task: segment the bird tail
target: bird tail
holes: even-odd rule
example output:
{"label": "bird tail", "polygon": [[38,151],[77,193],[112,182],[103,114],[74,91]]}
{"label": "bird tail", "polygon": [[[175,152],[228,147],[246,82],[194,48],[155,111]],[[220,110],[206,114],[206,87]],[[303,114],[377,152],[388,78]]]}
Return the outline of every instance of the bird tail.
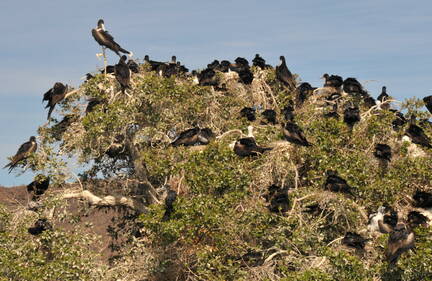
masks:
{"label": "bird tail", "polygon": [[168,207],[168,205],[165,211],[164,215],[162,219],[162,221],[168,221],[170,218],[171,214],[173,211],[173,207]]}
{"label": "bird tail", "polygon": [[131,55],[132,53],[120,47],[119,50],[120,52],[125,53]]}
{"label": "bird tail", "polygon": [[50,107],[47,118],[47,120],[49,120],[53,110],[54,110],[54,106]]}

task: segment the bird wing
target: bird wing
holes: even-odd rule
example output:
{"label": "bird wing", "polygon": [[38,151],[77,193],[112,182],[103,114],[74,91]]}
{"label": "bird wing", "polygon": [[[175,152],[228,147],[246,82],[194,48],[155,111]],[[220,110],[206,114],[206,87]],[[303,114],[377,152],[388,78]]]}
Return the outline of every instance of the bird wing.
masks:
{"label": "bird wing", "polygon": [[41,101],[49,101],[51,97],[53,89],[52,88],[50,89],[43,95],[43,100]]}
{"label": "bird wing", "polygon": [[30,141],[23,143],[18,150],[16,154],[16,156],[20,154],[23,154],[29,152],[31,153],[32,151],[31,152],[33,145],[34,144]]}

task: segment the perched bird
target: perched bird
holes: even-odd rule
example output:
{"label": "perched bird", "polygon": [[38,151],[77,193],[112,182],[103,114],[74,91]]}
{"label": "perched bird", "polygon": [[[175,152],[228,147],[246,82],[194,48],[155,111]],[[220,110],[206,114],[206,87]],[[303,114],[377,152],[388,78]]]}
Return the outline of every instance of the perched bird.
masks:
{"label": "perched bird", "polygon": [[376,144],[374,154],[375,157],[379,159],[380,163],[380,166],[383,172],[385,172],[387,168],[388,164],[389,161],[390,163],[392,156],[391,148],[389,145],[385,144]]}
{"label": "perched bird", "polygon": [[290,142],[298,145],[305,146],[311,146],[311,145],[307,140],[302,130],[298,125],[293,122],[289,121],[287,121],[285,125],[283,127],[283,134],[285,139]]}
{"label": "perched bird", "polygon": [[256,110],[254,108],[248,107],[244,107],[240,112],[240,116],[245,118],[249,121],[251,121],[251,122],[256,120],[256,114],[255,116]]}
{"label": "perched bird", "polygon": [[218,66],[213,69],[224,73],[225,73],[229,72],[231,64],[230,62],[226,60],[222,60]]}
{"label": "perched bird", "polygon": [[230,70],[237,72],[239,76],[240,82],[244,83],[245,84],[251,84],[253,80],[253,74],[250,69],[248,61],[243,58],[239,57],[235,59],[235,64],[231,64],[230,66]]}
{"label": "perched bird", "polygon": [[11,162],[9,163],[5,166],[2,168],[6,168],[9,167],[9,173],[23,160],[24,160],[37,150],[37,145],[35,136],[31,136],[29,140],[21,145],[18,150],[17,152],[12,158]]}
{"label": "perched bird", "polygon": [[288,211],[289,209],[289,202],[288,191],[286,188],[282,188],[274,184],[268,187],[268,192],[265,196],[265,198],[269,204],[268,208],[271,212],[280,213],[278,212],[284,213]]}
{"label": "perched bird", "polygon": [[413,198],[414,201],[413,204],[414,207],[428,209],[428,208],[432,208],[432,193],[427,192],[418,190],[417,189],[412,198]]}
{"label": "perched bird", "polygon": [[349,77],[351,78],[346,78],[343,82],[343,91],[349,94],[354,95],[363,95],[364,91],[362,86],[358,81],[357,79],[353,78]]}
{"label": "perched bird", "polygon": [[411,123],[407,129],[406,129],[405,133],[411,140],[414,144],[417,144],[427,148],[432,148],[430,139],[429,138],[424,132],[422,128],[412,123]]}
{"label": "perched bird", "polygon": [[363,98],[363,102],[365,107],[370,108],[376,105],[376,103],[375,99],[368,94],[364,94],[366,95]]}
{"label": "perched bird", "polygon": [[163,216],[162,221],[166,221],[170,219],[171,215],[172,214],[174,210],[174,206],[173,205],[177,197],[177,193],[173,190],[169,189],[167,195],[165,199],[165,212]]}
{"label": "perched bird", "polygon": [[377,211],[377,213],[370,214],[369,216],[369,220],[368,227],[367,227],[369,231],[382,232],[381,229],[380,225],[381,225],[384,219],[385,212],[385,208],[384,206],[380,206]]}
{"label": "perched bird", "polygon": [[309,83],[305,82],[301,84],[300,85],[297,89],[297,99],[298,105],[300,105],[304,103],[309,96],[313,94],[314,89]]}
{"label": "perched bird", "polygon": [[338,192],[347,193],[352,195],[352,187],[348,185],[348,184],[344,178],[339,177],[337,172],[335,171],[329,170],[325,172],[327,177],[324,184],[324,188],[325,190],[329,190],[333,192]]}
{"label": "perched bird", "polygon": [[28,233],[35,236],[39,235],[43,232],[48,230],[52,230],[53,229],[52,224],[45,218],[41,218],[43,219],[38,219],[35,223],[33,227],[31,227],[28,229]]}
{"label": "perched bird", "polygon": [[293,122],[294,120],[294,108],[292,104],[293,103],[290,103],[283,108],[282,113],[286,121],[290,121]]}
{"label": "perched bird", "polygon": [[106,101],[105,99],[92,97],[87,100],[88,102],[87,106],[86,107],[85,113],[87,114],[93,111],[97,105],[100,105],[105,103]]}
{"label": "perched bird", "polygon": [[332,105],[332,109],[325,113],[324,116],[326,118],[332,118],[339,119],[338,108],[336,103]]}
{"label": "perched bird", "polygon": [[68,88],[68,86],[63,84],[59,82],[56,82],[53,87],[46,92],[43,96],[43,98],[42,102],[47,100],[48,104],[44,107],[49,109],[48,115],[47,119],[49,120],[52,112],[54,109],[55,105],[63,100],[66,96]]}
{"label": "perched bird", "polygon": [[39,173],[36,177],[35,175],[34,181],[27,185],[27,190],[28,192],[31,196],[31,200],[35,200],[45,193],[49,186],[50,180],[50,178],[44,175],[40,174]]}
{"label": "perched bird", "polygon": [[217,68],[220,64],[221,63],[217,60],[214,60],[213,62],[207,65],[208,70],[209,69],[211,69],[215,70],[215,68]]}
{"label": "perched bird", "polygon": [[156,71],[160,66],[164,64],[164,62],[155,61],[151,60],[150,59],[148,55],[145,55],[144,59],[144,63],[150,65],[150,69],[153,71]]}
{"label": "perched bird", "polygon": [[127,65],[132,72],[135,73],[139,73],[139,65],[134,61],[135,60],[129,59],[127,63]]}
{"label": "perched bird", "polygon": [[386,101],[390,99],[390,97],[387,93],[385,85],[384,87],[383,85],[381,94],[377,97],[377,99],[380,103],[380,107],[383,109],[387,109],[387,111],[390,107],[390,104],[386,102]]}
{"label": "perched bird", "polygon": [[103,19],[99,19],[96,29],[92,29],[92,35],[99,45],[101,45],[103,50],[104,58],[105,56],[105,48],[107,48],[111,50],[117,54],[119,56],[120,56],[120,52],[123,53],[127,54],[132,55],[132,53],[122,48],[119,44],[115,42],[113,36],[110,35],[105,29],[104,23]]}
{"label": "perched bird", "polygon": [[408,228],[404,223],[398,223],[390,233],[389,235],[387,248],[386,251],[386,255],[387,261],[391,264],[395,264],[399,258],[401,254],[402,254],[410,249],[414,248],[415,244],[415,237],[414,233],[410,230]]}
{"label": "perched bird", "polygon": [[124,94],[126,89],[131,87],[131,71],[126,63],[127,57],[124,55],[120,57],[118,64],[115,65],[115,76],[121,87],[122,93],[123,91]]}
{"label": "perched bird", "polygon": [[[392,126],[393,130],[397,131],[407,123],[408,121],[400,111],[395,110],[393,111],[395,114],[395,118],[392,122]],[[392,111],[391,109],[390,111]]]}
{"label": "perched bird", "polygon": [[432,112],[432,94],[431,96],[427,96],[423,98],[423,102],[424,102],[426,107],[431,114]]}
{"label": "perched bird", "polygon": [[248,137],[244,138],[241,138],[236,141],[234,145],[234,150],[235,154],[242,157],[251,156],[257,156],[258,154],[262,154],[266,151],[271,150],[271,148],[262,147],[257,145],[255,139],[252,137]]}
{"label": "perched bird", "polygon": [[266,109],[268,110],[263,111],[261,115],[266,119],[267,123],[269,123],[275,125],[277,123],[276,116],[277,116],[275,111],[271,109]]}
{"label": "perched bird", "polygon": [[215,78],[216,72],[212,69],[207,68],[199,73],[198,75],[199,85],[204,86],[217,86],[218,84],[218,83]]}
{"label": "perched bird", "polygon": [[344,112],[344,121],[349,127],[352,131],[352,129],[355,123],[359,122],[361,118],[360,116],[360,112],[358,107],[352,105],[347,107],[346,108]]}
{"label": "perched bird", "polygon": [[347,232],[342,240],[342,244],[346,245],[347,246],[355,248],[359,250],[364,249],[365,245],[365,243],[369,240],[362,237],[362,236],[354,232]]}
{"label": "perched bird", "polygon": [[62,120],[58,123],[51,127],[52,136],[58,141],[60,141],[62,137],[62,136],[66,131],[70,125],[79,119],[79,115],[73,114],[67,114],[69,115],[65,115]]}
{"label": "perched bird", "polygon": [[210,128],[206,128],[200,129],[199,127],[195,127],[182,132],[171,144],[172,146],[176,147],[182,145],[186,146],[199,145],[207,145],[214,137],[214,135]]}
{"label": "perched bird", "polygon": [[386,207],[386,213],[384,214],[383,221],[384,224],[389,226],[392,228],[394,228],[397,224],[399,219],[398,218],[398,212],[392,208],[390,207]]}
{"label": "perched bird", "polygon": [[253,66],[260,67],[258,68],[265,69],[271,67],[265,63],[267,62],[258,54],[256,54],[254,59],[252,60],[253,64]]}
{"label": "perched bird", "polygon": [[294,86],[294,79],[292,74],[289,70],[286,64],[285,58],[284,56],[280,56],[280,63],[277,67],[276,65],[276,78],[284,84],[284,85],[292,87]]}
{"label": "perched bird", "polygon": [[326,73],[321,77],[325,79],[324,87],[332,87],[338,89],[343,85],[343,80],[341,76],[335,75],[330,75]]}
{"label": "perched bird", "polygon": [[408,214],[408,224],[413,228],[421,225],[426,227],[429,220],[428,217],[424,216],[424,215],[417,211],[410,211]]}

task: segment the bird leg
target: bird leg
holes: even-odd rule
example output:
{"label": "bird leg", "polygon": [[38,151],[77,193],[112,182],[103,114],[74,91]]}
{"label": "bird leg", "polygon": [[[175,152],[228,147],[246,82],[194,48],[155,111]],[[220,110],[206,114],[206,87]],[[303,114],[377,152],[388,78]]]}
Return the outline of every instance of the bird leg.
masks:
{"label": "bird leg", "polygon": [[107,71],[107,60],[105,50],[107,48],[103,47],[102,46],[104,61],[104,73],[106,77]]}

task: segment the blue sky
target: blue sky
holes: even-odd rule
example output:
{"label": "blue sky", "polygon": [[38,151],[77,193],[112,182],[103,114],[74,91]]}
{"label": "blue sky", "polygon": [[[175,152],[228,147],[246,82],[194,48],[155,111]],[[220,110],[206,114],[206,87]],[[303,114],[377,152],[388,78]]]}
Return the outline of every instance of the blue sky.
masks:
{"label": "blue sky", "polygon": [[[279,55],[285,55],[290,70],[300,75],[301,79],[317,86],[322,85],[321,75],[326,72],[360,79],[374,98],[378,95],[382,86],[386,85],[389,93],[398,99],[415,96],[420,97],[432,94],[431,78],[432,74],[432,2],[423,0],[413,2],[396,0],[391,1],[377,0],[351,1],[257,1],[253,0],[221,1],[138,1],[134,0],[122,1],[45,1],[21,1],[1,0],[0,5],[0,33],[2,37],[0,48],[0,80],[2,100],[0,114],[0,166],[7,164],[6,157],[14,154],[21,143],[36,133],[37,127],[45,122],[46,113],[41,102],[42,94],[58,80],[77,87],[83,74],[93,71],[103,64],[94,55],[101,50],[89,33],[99,18],[104,18],[106,27],[120,44],[141,59],[147,54],[153,59],[167,61],[173,54],[190,68],[202,68],[214,59],[235,59],[238,55],[250,59],[258,52],[271,64],[276,65]],[[33,175],[29,172],[18,177],[14,173],[8,174],[6,170],[0,170],[0,184],[8,186],[29,183]],[[115,63],[119,58],[109,53],[110,63]]]}

